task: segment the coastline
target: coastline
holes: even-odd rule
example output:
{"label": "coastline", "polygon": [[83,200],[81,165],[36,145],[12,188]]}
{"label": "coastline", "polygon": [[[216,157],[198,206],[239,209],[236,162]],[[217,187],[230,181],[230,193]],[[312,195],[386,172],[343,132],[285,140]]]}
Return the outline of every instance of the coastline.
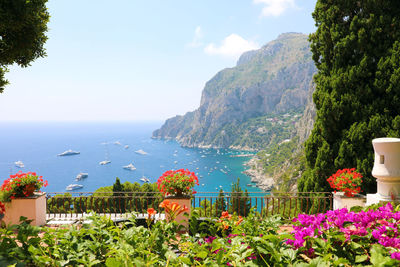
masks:
{"label": "coastline", "polygon": [[256,188],[257,187],[265,191],[270,191],[273,189],[274,185],[274,181],[272,177],[266,177],[261,168],[257,165],[257,161],[256,157],[254,157],[242,165],[250,167],[246,170],[242,172],[251,178],[251,182],[256,184]]}

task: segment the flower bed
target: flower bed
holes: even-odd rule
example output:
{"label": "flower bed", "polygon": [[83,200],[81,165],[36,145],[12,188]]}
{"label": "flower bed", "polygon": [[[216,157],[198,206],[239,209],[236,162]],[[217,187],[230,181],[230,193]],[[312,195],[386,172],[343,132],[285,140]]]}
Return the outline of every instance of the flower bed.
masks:
{"label": "flower bed", "polygon": [[177,234],[180,225],[174,221],[153,221],[155,210],[148,209],[149,219],[145,226],[136,226],[133,220],[125,226],[115,226],[113,222],[105,217],[93,216],[90,225],[73,226],[62,228],[33,227],[25,222],[5,229],[0,229],[0,240],[9,240],[0,244],[0,266],[21,262],[33,266],[180,266],[349,266],[366,265],[399,266],[399,230],[397,224],[400,219],[400,212],[387,205],[378,209],[355,212],[349,212],[345,209],[314,215],[301,214],[295,219],[293,234],[283,230],[282,225],[288,223],[279,217],[272,217],[261,219],[253,212],[246,218],[223,212],[219,218],[201,219],[195,210],[190,219],[190,234]]}

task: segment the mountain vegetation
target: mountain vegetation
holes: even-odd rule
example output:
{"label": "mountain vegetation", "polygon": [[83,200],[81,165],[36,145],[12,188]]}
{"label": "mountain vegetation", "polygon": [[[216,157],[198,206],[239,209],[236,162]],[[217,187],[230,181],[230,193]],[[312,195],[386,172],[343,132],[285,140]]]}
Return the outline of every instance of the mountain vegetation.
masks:
{"label": "mountain vegetation", "polygon": [[374,157],[371,139],[381,137],[398,137],[400,133],[400,10],[400,2],[392,0],[384,1],[338,1],[318,0],[313,15],[318,30],[310,36],[312,55],[318,71],[315,77],[316,88],[313,99],[317,110],[316,120],[310,137],[305,144],[306,168],[298,184],[299,191],[322,191],[330,189],[326,179],[339,169],[355,167],[365,177],[362,188],[363,192],[376,192],[375,180],[371,175]]}
{"label": "mountain vegetation", "polygon": [[46,7],[47,0],[36,0],[32,1],[20,0],[1,0],[0,5],[0,90],[1,94],[8,82],[5,78],[5,74],[8,70],[7,66],[16,64],[22,67],[26,67],[37,58],[46,56],[44,47],[47,37],[45,34],[48,30],[47,25],[50,17]]}

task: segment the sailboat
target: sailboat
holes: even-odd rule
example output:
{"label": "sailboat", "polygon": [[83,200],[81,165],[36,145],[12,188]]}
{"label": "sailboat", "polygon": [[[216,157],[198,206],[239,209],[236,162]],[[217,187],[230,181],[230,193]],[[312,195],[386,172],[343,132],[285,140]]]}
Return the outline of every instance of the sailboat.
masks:
{"label": "sailboat", "polygon": [[149,183],[151,181],[144,175],[144,171],[143,170],[142,176],[139,180],[145,183]]}
{"label": "sailboat", "polygon": [[111,162],[108,158],[108,150],[107,143],[104,145],[106,145],[105,150],[105,158],[107,158],[103,161],[99,162],[100,165],[105,165],[111,163]]}

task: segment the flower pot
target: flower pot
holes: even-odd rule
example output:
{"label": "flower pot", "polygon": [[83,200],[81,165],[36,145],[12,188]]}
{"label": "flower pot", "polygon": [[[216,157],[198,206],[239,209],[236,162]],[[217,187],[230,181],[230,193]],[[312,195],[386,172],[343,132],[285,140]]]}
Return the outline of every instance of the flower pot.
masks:
{"label": "flower pot", "polygon": [[[189,196],[185,196],[181,195],[183,196],[168,196],[164,198],[167,199],[172,203],[173,202],[177,203],[182,207],[185,205],[188,209],[188,216],[183,214],[185,214],[186,213],[182,213],[177,216],[175,220],[177,222],[185,228],[185,230],[188,230],[189,228],[189,223],[188,223],[191,212],[191,197]],[[167,216],[167,220],[169,221],[169,219]]]}
{"label": "flower pot", "polygon": [[46,200],[45,193],[39,193],[35,192],[33,196],[21,198],[17,198],[13,199],[9,202],[4,203],[6,211],[3,220],[6,224],[19,224],[20,218],[22,216],[27,217],[28,220],[33,220],[30,224],[38,226],[46,224]]}
{"label": "flower pot", "polygon": [[346,196],[345,197],[344,192],[336,192],[338,193],[334,193],[333,202],[333,208],[334,210],[338,209],[347,208],[349,211],[353,206],[358,206],[365,207],[366,200],[366,196],[359,194],[354,195],[356,196],[350,197]]}

